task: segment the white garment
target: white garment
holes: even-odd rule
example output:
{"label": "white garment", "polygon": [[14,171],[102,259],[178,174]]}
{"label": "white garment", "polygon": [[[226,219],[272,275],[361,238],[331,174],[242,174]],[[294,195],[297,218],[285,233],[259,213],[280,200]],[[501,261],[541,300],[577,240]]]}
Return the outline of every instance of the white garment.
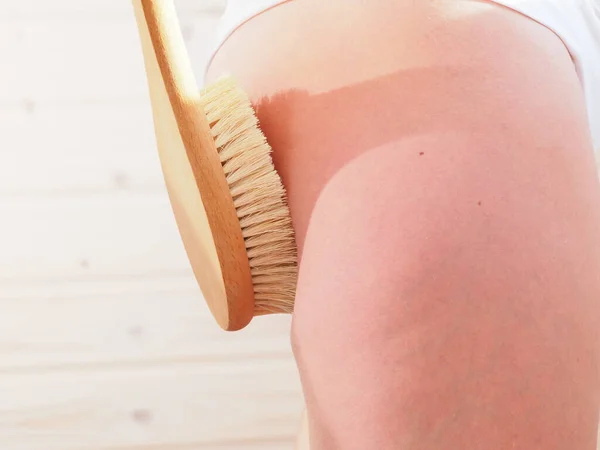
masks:
{"label": "white garment", "polygon": [[[595,148],[600,159],[600,0],[491,0],[521,13],[553,31],[564,43],[570,52],[585,93],[589,120]],[[227,6],[219,27],[217,38],[217,49],[233,31],[250,18],[272,7],[285,2],[287,0],[227,0]]]}

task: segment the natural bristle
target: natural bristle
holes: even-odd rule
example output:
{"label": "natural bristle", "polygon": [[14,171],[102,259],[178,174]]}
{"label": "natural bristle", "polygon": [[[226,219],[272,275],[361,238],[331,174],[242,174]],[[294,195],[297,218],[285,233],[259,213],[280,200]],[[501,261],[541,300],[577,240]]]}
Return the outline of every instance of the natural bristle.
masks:
{"label": "natural bristle", "polygon": [[220,157],[240,223],[245,242],[252,274],[255,298],[255,315],[273,313],[291,313],[293,309],[297,276],[297,255],[294,234],[284,188],[272,162],[270,147],[258,125],[258,120],[247,96],[237,85],[233,79],[225,77],[202,90],[202,101]]}

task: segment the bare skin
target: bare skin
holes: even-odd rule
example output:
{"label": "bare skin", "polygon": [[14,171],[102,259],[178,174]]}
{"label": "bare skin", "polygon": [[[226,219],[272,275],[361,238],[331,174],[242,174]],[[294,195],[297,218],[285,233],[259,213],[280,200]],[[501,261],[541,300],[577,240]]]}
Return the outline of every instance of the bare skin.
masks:
{"label": "bare skin", "polygon": [[565,46],[552,32],[516,13],[484,1],[341,1],[295,0],[272,9],[243,25],[223,46],[209,68],[209,81],[225,71],[234,74],[255,103],[262,127],[274,149],[274,160],[287,188],[302,262],[291,338],[309,411],[310,450],[486,449],[596,450],[599,400],[600,191],[580,84]]}

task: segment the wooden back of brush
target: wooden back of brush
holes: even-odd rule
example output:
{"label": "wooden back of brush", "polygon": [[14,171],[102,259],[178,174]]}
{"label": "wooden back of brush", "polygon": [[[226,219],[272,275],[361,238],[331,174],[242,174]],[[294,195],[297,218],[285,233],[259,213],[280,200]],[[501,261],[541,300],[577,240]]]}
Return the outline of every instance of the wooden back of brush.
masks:
{"label": "wooden back of brush", "polygon": [[[199,93],[192,70],[185,52],[185,45],[176,21],[175,11],[171,0],[133,0],[134,8],[144,57],[152,107],[157,144],[164,177],[179,231],[196,278],[212,313],[220,326],[226,330],[235,330],[243,328],[251,321],[254,311],[253,287],[248,260],[238,220],[233,205],[219,205],[219,202],[227,202],[231,196],[223,174],[223,180],[209,181],[212,175],[221,176],[222,169],[210,133],[206,133],[205,126],[194,126],[205,120],[203,111],[193,109],[198,103]],[[160,13],[163,29],[150,31],[146,14]],[[201,191],[212,195],[208,213],[202,198],[199,182],[210,183]],[[173,77],[165,77],[161,70],[174,62],[167,58],[177,59]],[[208,157],[202,162],[203,177],[199,180],[198,168],[190,163],[190,154],[194,161]],[[168,39],[170,54],[166,51],[162,53],[156,46]],[[208,149],[205,143],[210,141],[212,148]]]}

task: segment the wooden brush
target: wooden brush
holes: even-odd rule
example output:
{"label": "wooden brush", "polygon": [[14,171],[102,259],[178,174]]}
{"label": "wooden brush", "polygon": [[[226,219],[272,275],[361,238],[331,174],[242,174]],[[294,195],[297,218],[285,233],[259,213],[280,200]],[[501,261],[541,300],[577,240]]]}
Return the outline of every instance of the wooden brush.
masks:
{"label": "wooden brush", "polygon": [[272,162],[271,149],[258,126],[258,121],[249,99],[231,78],[224,78],[200,91],[197,86],[172,0],[133,0],[144,59],[154,120],[155,133],[164,178],[179,231],[197,281],[215,319],[223,329],[232,331],[242,329],[257,315],[292,312],[297,276],[296,245],[284,188]]}

